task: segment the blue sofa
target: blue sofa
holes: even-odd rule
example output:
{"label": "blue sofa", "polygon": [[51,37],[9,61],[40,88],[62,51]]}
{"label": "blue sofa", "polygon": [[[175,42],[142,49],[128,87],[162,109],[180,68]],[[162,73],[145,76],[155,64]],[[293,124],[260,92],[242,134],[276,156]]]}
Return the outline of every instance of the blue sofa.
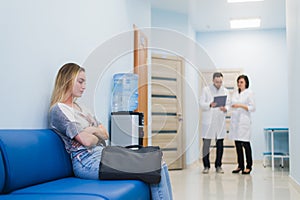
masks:
{"label": "blue sofa", "polygon": [[71,160],[69,156],[65,150],[63,142],[57,134],[51,130],[45,129],[43,130],[0,130],[0,200],[22,199],[39,200],[64,200],[68,199],[77,200],[104,200],[118,200],[123,199],[146,200],[151,198],[149,186],[143,182],[134,180],[107,181],[101,180],[85,180],[78,178],[73,175]]}

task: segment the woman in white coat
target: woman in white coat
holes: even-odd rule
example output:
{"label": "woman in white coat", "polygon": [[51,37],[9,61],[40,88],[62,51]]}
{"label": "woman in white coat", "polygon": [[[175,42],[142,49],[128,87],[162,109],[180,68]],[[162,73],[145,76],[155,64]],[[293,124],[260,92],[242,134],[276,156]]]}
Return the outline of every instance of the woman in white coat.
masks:
{"label": "woman in white coat", "polygon": [[[230,132],[229,137],[235,141],[236,150],[237,154],[238,167],[231,173],[238,173],[242,170],[242,174],[250,174],[252,167],[252,153],[250,141],[251,135],[251,112],[255,112],[255,103],[252,91],[248,89],[249,87],[249,78],[245,75],[240,75],[237,79],[238,91],[235,92],[232,97],[231,115],[231,119]],[[246,155],[246,160],[247,164],[245,169],[244,162],[244,158],[243,147]]]}

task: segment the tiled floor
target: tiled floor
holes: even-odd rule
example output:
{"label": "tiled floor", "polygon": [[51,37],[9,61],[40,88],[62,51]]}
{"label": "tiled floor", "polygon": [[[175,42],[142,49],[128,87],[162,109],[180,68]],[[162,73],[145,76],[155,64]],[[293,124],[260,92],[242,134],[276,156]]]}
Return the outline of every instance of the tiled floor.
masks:
{"label": "tiled floor", "polygon": [[188,169],[182,170],[170,170],[170,176],[173,190],[174,200],[231,200],[300,200],[300,186],[295,186],[289,178],[289,173],[287,168],[282,169],[277,167],[273,173],[270,167],[265,168],[261,164],[256,162],[250,175],[232,174],[231,172],[237,165],[223,164],[224,174],[217,174],[214,168],[211,168],[209,174],[202,174],[202,165],[197,165]]}

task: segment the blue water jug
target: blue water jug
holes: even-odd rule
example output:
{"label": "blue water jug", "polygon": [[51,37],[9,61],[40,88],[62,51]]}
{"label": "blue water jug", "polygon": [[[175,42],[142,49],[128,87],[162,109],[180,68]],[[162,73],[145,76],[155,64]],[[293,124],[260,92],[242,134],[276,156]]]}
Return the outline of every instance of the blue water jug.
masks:
{"label": "blue water jug", "polygon": [[112,112],[125,111],[133,111],[137,108],[138,104],[138,76],[137,74],[129,73],[118,73],[113,76],[113,86],[111,104],[111,110]]}

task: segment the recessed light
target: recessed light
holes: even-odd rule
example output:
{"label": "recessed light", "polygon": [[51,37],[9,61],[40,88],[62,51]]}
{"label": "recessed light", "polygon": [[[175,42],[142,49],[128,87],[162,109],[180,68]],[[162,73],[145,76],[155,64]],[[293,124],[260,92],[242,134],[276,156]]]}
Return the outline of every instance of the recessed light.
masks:
{"label": "recessed light", "polygon": [[246,18],[244,19],[231,19],[230,22],[230,27],[231,29],[235,29],[252,28],[257,28],[261,26],[261,19],[259,18]]}
{"label": "recessed light", "polygon": [[265,1],[263,0],[227,0],[228,3],[237,3],[250,2],[254,2]]}

